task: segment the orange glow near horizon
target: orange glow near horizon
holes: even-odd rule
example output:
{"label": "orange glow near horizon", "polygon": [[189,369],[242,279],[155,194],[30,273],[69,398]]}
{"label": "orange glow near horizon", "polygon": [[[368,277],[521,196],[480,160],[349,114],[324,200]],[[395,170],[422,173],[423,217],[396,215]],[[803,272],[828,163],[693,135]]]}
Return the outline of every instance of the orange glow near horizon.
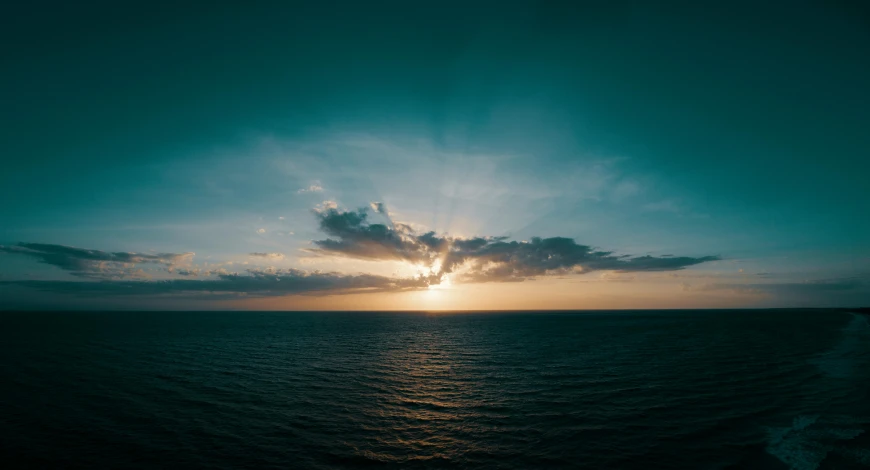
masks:
{"label": "orange glow near horizon", "polygon": [[479,283],[457,284],[447,275],[442,282],[423,289],[398,292],[366,293],[350,293],[334,295],[295,295],[279,297],[249,298],[222,302],[222,306],[235,309],[256,310],[297,310],[462,311],[552,310],[723,308],[732,308],[750,301],[755,305],[765,306],[765,297],[758,295],[734,295],[730,293],[699,293],[686,292],[678,281],[665,277],[654,277],[636,280],[630,283],[587,280],[585,276],[557,279],[543,279],[504,283]]}

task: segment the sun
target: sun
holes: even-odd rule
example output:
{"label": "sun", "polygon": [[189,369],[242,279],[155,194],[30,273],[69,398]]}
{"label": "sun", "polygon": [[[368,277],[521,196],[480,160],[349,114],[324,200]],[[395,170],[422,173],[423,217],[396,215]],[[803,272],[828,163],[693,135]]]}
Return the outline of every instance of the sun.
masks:
{"label": "sun", "polygon": [[442,310],[446,308],[454,302],[456,293],[453,284],[448,275],[442,275],[440,284],[430,284],[427,289],[420,291],[420,306],[427,309]]}

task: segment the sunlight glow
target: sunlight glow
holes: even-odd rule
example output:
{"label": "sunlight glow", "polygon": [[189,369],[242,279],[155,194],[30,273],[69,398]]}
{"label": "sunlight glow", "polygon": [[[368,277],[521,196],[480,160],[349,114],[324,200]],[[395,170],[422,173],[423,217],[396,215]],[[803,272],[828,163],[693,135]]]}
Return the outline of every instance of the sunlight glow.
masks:
{"label": "sunlight glow", "polygon": [[449,275],[443,275],[439,284],[430,284],[428,287],[429,290],[441,290],[450,289],[452,285]]}

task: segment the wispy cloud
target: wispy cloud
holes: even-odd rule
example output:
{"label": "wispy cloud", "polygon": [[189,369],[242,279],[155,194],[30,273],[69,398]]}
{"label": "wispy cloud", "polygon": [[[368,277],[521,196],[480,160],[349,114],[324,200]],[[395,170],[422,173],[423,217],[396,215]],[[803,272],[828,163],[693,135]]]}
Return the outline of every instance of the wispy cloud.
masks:
{"label": "wispy cloud", "polygon": [[305,193],[310,193],[321,192],[323,191],[323,187],[321,185],[319,181],[316,181],[311,183],[308,187],[302,188],[296,192],[300,194]]}
{"label": "wispy cloud", "polygon": [[635,277],[636,276],[613,272],[603,272],[599,277],[602,281],[613,282],[629,282],[634,281]]}
{"label": "wispy cloud", "polygon": [[115,281],[93,282],[17,280],[11,281],[0,281],[0,286],[22,286],[44,291],[79,295],[132,296],[177,295],[206,295],[213,299],[215,294],[234,296],[278,296],[298,294],[340,294],[366,292],[392,292],[427,288],[430,280],[424,277],[401,279],[365,274],[356,275],[335,273],[312,272],[295,269],[271,270],[249,270],[245,273],[218,274],[216,279],[198,280],[178,279],[158,281]]}
{"label": "wispy cloud", "polygon": [[69,272],[74,275],[82,277],[109,279],[129,277],[141,274],[140,270],[135,269],[136,264],[151,263],[172,267],[177,265],[189,263],[195,254],[191,252],[183,253],[161,253],[153,254],[130,252],[108,252],[104,251],[78,248],[62,245],[38,243],[19,243],[12,246],[6,246],[0,245],[0,252],[21,255],[35,259],[41,263],[52,265]]}
{"label": "wispy cloud", "polygon": [[252,252],[254,253],[249,253],[249,256],[259,258],[263,258],[276,261],[283,260],[286,256],[282,253]]}
{"label": "wispy cloud", "polygon": [[834,293],[852,291],[857,291],[870,288],[867,278],[857,277],[846,278],[811,280],[801,282],[778,283],[774,282],[760,283],[709,283],[698,286],[693,286],[689,284],[684,284],[684,289],[690,291],[730,291],[745,294],[773,294],[791,296],[803,296],[824,293]]}
{"label": "wispy cloud", "polygon": [[661,212],[678,213],[682,212],[682,208],[676,201],[672,200],[663,200],[644,204],[642,207],[644,210],[652,212]]}

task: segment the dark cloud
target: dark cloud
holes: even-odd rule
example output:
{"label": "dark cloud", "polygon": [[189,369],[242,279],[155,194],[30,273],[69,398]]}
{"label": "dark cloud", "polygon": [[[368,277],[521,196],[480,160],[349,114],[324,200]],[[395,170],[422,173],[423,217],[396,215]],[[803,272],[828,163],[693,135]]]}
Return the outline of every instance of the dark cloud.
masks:
{"label": "dark cloud", "polygon": [[399,260],[431,264],[434,260],[431,248],[419,242],[409,227],[399,224],[391,226],[375,223],[369,223],[367,209],[355,211],[340,211],[334,208],[328,208],[317,213],[321,230],[336,239],[327,239],[314,242],[322,252],[344,255],[357,258],[379,260]]}
{"label": "dark cloud", "polygon": [[445,263],[446,269],[452,270],[456,266],[469,262],[473,264],[471,275],[472,280],[484,281],[513,280],[550,274],[564,274],[568,272],[587,272],[603,270],[622,272],[665,271],[678,270],[692,265],[720,259],[714,256],[708,256],[699,258],[685,257],[658,257],[646,256],[638,257],[616,256],[612,252],[596,250],[589,246],[578,244],[572,239],[560,237],[544,238],[536,237],[527,242],[488,240],[482,244],[480,239],[475,239],[469,244],[460,244],[458,248],[449,250]]}
{"label": "dark cloud", "polygon": [[0,286],[22,286],[44,291],[79,295],[126,296],[182,295],[203,296],[207,295],[254,296],[276,296],[298,294],[334,294],[364,292],[380,292],[422,289],[428,287],[431,279],[426,277],[399,279],[367,274],[351,275],[337,273],[311,272],[295,269],[248,270],[244,273],[217,274],[217,279],[198,280],[178,279],[155,281],[106,281],[96,282],[19,280],[13,281],[0,281]]}
{"label": "dark cloud", "polygon": [[108,252],[97,250],[84,249],[61,245],[37,243],[19,243],[12,246],[6,246],[0,245],[0,252],[22,255],[33,258],[42,263],[52,265],[67,271],[76,276],[96,278],[115,278],[126,277],[142,271],[133,268],[138,264],[151,263],[169,266],[189,262],[195,253],[166,253],[150,254],[130,252]]}
{"label": "dark cloud", "polygon": [[648,256],[633,257],[595,249],[590,246],[576,243],[573,239],[561,237],[533,238],[529,241],[510,241],[503,237],[480,237],[468,238],[440,236],[432,232],[418,234],[408,225],[369,223],[367,208],[351,211],[340,211],[334,207],[316,212],[321,228],[330,238],[315,241],[318,252],[372,260],[399,260],[431,267],[440,274],[460,272],[459,282],[516,281],[543,275],[606,270],[621,272],[672,271],[721,258],[715,256],[691,257],[670,255],[658,257]]}
{"label": "dark cloud", "polygon": [[175,269],[170,271],[182,276],[189,277],[196,277],[200,276],[203,272],[201,269],[197,268],[190,269],[182,268],[180,269]]}

